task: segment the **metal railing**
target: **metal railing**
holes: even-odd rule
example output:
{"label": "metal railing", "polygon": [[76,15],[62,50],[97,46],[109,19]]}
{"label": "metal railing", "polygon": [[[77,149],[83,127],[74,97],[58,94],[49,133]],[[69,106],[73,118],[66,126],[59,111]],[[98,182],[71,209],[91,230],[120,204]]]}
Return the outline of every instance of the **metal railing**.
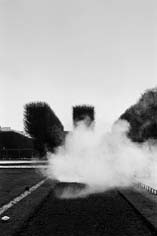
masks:
{"label": "metal railing", "polygon": [[47,168],[48,166],[48,161],[44,160],[0,160],[0,169],[5,169],[12,168],[10,169],[21,168],[23,169],[28,168]]}
{"label": "metal railing", "polygon": [[157,189],[155,189],[151,187],[150,186],[143,183],[140,183],[140,181],[137,185],[138,188],[141,188],[154,195],[157,195]]}

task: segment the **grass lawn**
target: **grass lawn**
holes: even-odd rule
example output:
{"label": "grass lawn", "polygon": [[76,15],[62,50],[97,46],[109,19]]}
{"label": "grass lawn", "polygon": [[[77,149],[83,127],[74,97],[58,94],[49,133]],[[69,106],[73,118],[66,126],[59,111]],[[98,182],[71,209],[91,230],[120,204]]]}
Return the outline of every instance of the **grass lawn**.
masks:
{"label": "grass lawn", "polygon": [[15,197],[22,193],[26,190],[26,187],[30,187],[37,183],[44,178],[36,169],[0,169],[0,207],[5,204],[12,200]]}

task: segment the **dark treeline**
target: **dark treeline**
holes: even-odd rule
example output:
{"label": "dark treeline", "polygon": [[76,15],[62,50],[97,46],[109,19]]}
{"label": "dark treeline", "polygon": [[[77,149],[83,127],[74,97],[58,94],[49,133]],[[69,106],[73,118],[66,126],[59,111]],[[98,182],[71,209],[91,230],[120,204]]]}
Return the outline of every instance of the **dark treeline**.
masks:
{"label": "dark treeline", "polygon": [[62,144],[64,137],[64,128],[61,122],[47,103],[43,102],[39,102],[33,103],[35,102],[27,104],[26,104],[24,108],[24,124],[25,132],[30,135],[33,139],[34,147],[37,152],[37,153],[40,157],[44,157],[47,151],[49,151],[54,152],[56,147],[57,147]]}
{"label": "dark treeline", "polygon": [[149,139],[157,139],[157,88],[153,88],[155,89],[150,89],[145,91],[136,104],[132,106],[123,113],[120,117],[120,119],[123,119],[128,121],[130,125],[130,129],[128,133],[128,137],[132,139],[133,141],[138,142],[143,142],[148,140]]}
{"label": "dark treeline", "polygon": [[[24,105],[24,126],[25,132],[31,137],[29,138],[23,135],[13,133],[10,137],[9,131],[4,133],[0,132],[0,150],[9,149],[30,149],[35,151],[37,157],[44,157],[47,151],[55,152],[56,148],[57,147],[63,144],[67,132],[64,131],[64,128],[61,122],[54,112],[47,103],[43,102],[34,102]],[[130,125],[130,128],[128,132],[128,137],[132,140],[136,142],[143,142],[149,139],[157,139],[157,88],[153,88],[145,91],[135,105],[132,106],[125,111],[120,117],[120,119],[128,121]],[[76,128],[78,121],[85,121],[86,127],[93,127],[95,119],[95,111],[93,106],[85,105],[79,105],[73,107],[73,123]]]}

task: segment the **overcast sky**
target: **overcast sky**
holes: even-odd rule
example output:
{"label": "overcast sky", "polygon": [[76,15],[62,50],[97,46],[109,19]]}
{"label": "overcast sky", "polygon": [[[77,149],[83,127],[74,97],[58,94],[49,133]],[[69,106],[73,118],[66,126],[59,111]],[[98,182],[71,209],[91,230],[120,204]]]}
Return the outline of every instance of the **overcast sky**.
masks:
{"label": "overcast sky", "polygon": [[148,88],[155,87],[157,83],[157,0],[0,0],[0,126],[10,126],[14,129],[23,130],[23,105],[32,101],[44,101],[48,103],[63,123],[66,129],[71,128],[72,105],[85,104],[90,104],[95,106],[97,115],[97,122],[102,121],[109,123],[117,119],[123,111],[131,105],[135,103],[143,91]]}

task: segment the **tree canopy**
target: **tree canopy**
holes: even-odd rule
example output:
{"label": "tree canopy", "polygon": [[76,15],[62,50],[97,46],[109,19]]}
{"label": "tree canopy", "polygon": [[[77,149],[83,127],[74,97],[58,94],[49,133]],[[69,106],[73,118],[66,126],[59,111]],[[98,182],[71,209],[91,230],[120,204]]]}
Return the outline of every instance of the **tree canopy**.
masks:
{"label": "tree canopy", "polygon": [[130,124],[130,129],[128,133],[128,135],[133,141],[142,142],[146,141],[148,139],[156,139],[157,137],[157,88],[153,88],[145,91],[135,105],[132,106],[123,113],[120,117],[120,119],[122,119],[127,120]]}

